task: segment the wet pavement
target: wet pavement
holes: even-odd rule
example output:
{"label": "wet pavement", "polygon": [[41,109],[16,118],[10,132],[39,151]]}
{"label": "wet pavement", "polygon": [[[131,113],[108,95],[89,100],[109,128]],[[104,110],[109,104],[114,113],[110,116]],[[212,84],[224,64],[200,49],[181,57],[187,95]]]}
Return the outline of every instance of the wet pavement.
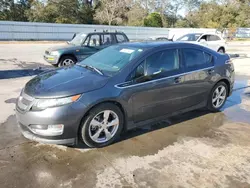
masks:
{"label": "wet pavement", "polygon": [[70,147],[42,144],[30,141],[23,137],[17,127],[14,111],[14,103],[22,87],[31,77],[19,77],[0,80],[0,103],[1,107],[0,116],[0,187],[9,188],[17,187],[38,188],[62,187],[69,188],[74,187],[99,188],[108,187],[137,188],[155,187],[164,188],[169,187],[173,188],[192,187],[224,187],[241,188],[250,187],[250,80],[250,76],[245,74],[246,64],[244,61],[244,66],[240,68],[241,64],[236,65],[237,71],[235,89],[232,96],[228,99],[222,111],[217,113],[211,113],[203,109],[176,116],[155,124],[135,129],[123,134],[117,142],[107,147],[98,149],[90,149],[81,144],[75,147]]}

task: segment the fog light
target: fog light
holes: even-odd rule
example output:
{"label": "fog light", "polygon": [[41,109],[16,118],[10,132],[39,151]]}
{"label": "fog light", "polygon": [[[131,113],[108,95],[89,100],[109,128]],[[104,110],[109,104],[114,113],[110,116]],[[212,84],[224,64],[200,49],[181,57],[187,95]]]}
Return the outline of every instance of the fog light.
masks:
{"label": "fog light", "polygon": [[61,135],[63,134],[64,126],[63,124],[59,124],[55,125],[30,125],[29,127],[31,131],[35,134],[36,134],[43,136],[56,136]]}

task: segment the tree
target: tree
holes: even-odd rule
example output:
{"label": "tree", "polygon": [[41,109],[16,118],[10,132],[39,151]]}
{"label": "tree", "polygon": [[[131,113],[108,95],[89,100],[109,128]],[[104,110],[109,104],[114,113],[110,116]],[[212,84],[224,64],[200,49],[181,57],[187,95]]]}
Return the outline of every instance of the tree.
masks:
{"label": "tree", "polygon": [[18,21],[28,21],[28,19],[25,14],[26,11],[30,8],[30,4],[31,0],[0,0],[0,20]]}
{"label": "tree", "polygon": [[122,22],[122,17],[124,14],[125,9],[126,11],[127,3],[130,1],[126,0],[100,0],[100,6],[97,8],[95,16],[96,21],[97,21],[103,24],[113,25],[118,24]]}
{"label": "tree", "polygon": [[150,14],[144,19],[144,26],[153,27],[163,27],[162,18],[161,20],[161,15],[158,13],[155,12]]}
{"label": "tree", "polygon": [[126,14],[127,18],[128,22],[127,20],[127,25],[136,26],[143,26],[144,22],[144,18],[147,16],[147,12],[146,9],[143,8],[139,2],[134,2],[127,13]]}
{"label": "tree", "polygon": [[34,0],[31,5],[31,7],[26,13],[27,16],[29,21],[38,22],[64,23],[71,23],[92,24],[93,20],[94,10],[91,5],[81,2],[77,0],[48,0],[46,4],[39,0]]}

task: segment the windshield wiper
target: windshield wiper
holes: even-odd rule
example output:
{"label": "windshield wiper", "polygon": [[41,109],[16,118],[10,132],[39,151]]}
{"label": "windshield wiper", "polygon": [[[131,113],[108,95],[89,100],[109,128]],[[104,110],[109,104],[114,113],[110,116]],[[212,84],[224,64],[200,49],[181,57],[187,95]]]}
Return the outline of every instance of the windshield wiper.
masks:
{"label": "windshield wiper", "polygon": [[77,64],[77,65],[85,68],[93,71],[93,70],[98,73],[98,74],[103,75],[102,71],[99,69],[95,67],[89,65],[83,64]]}

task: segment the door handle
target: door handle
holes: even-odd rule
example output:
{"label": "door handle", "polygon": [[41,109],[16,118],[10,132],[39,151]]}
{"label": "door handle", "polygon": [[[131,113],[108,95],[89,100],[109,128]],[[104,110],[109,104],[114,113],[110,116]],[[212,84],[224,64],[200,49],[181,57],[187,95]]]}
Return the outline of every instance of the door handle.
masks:
{"label": "door handle", "polygon": [[209,69],[208,72],[209,76],[210,75],[214,72],[214,69]]}
{"label": "door handle", "polygon": [[181,81],[181,77],[177,77],[175,78],[174,79],[175,84],[176,83],[180,83]]}

